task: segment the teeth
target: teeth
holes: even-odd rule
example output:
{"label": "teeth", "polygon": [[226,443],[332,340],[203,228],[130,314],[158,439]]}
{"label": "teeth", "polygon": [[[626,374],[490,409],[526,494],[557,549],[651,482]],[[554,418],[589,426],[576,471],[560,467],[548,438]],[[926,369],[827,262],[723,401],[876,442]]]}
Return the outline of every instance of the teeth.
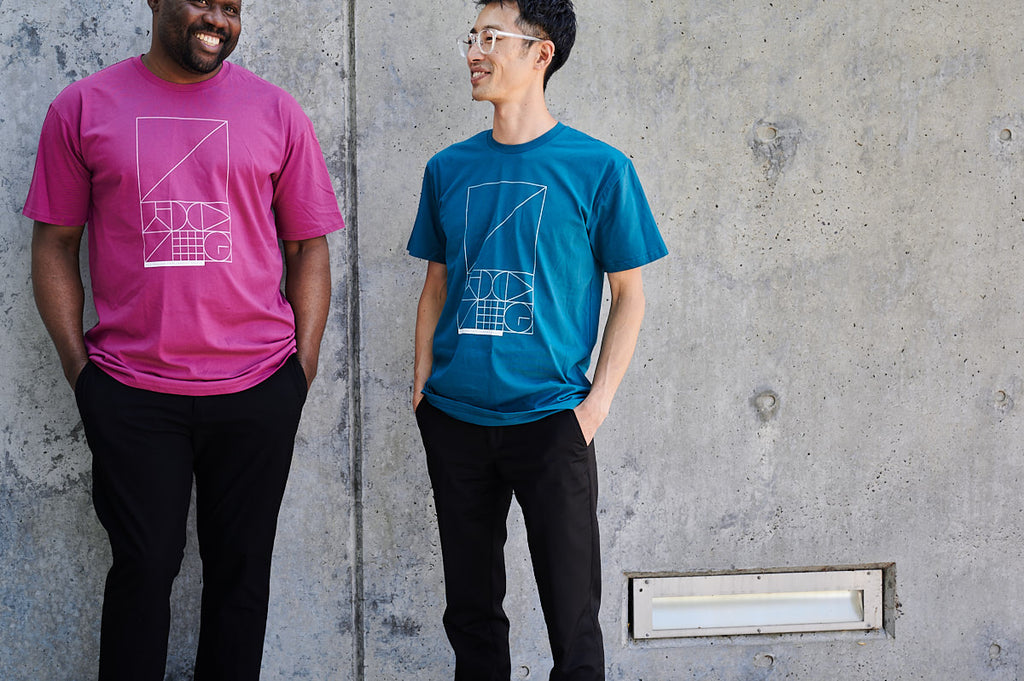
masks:
{"label": "teeth", "polygon": [[220,44],[220,39],[216,37],[203,33],[197,33],[196,36],[200,41],[207,45],[211,46],[215,46]]}

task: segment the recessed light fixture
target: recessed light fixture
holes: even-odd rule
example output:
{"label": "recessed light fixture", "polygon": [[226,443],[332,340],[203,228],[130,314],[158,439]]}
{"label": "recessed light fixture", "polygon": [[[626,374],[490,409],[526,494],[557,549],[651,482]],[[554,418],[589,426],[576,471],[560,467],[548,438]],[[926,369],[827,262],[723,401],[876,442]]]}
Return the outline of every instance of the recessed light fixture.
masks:
{"label": "recessed light fixture", "polygon": [[634,639],[642,639],[812,632],[870,630],[883,628],[883,572],[880,568],[805,572],[772,572],[708,575],[635,577],[631,580],[632,598],[631,622]]}

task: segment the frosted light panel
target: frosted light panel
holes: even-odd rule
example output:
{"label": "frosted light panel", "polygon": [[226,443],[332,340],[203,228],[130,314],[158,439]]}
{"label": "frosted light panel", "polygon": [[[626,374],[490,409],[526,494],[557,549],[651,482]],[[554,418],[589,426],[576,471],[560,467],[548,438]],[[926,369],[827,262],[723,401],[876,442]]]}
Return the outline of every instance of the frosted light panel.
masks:
{"label": "frosted light panel", "polygon": [[631,622],[634,639],[656,638],[878,629],[882,627],[882,570],[871,569],[805,572],[751,573],[670,577],[633,578],[632,583],[632,602]]}
{"label": "frosted light panel", "polygon": [[652,629],[658,630],[789,625],[812,623],[857,623],[863,621],[863,591],[829,591],[825,592],[805,592],[652,598]]}

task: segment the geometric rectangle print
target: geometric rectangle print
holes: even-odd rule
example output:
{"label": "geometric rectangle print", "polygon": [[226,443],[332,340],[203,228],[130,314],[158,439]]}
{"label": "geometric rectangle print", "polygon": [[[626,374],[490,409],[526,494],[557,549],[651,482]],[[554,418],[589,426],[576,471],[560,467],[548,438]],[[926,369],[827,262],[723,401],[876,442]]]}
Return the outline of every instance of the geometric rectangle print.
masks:
{"label": "geometric rectangle print", "polygon": [[230,207],[227,200],[229,175],[228,122],[220,120],[161,117],[141,117],[136,119],[136,144],[144,263],[145,267],[202,266],[206,264],[231,262],[232,251]]}
{"label": "geometric rectangle print", "polygon": [[535,317],[535,285],[537,262],[537,240],[542,223],[547,187],[533,183],[501,181],[471,186],[467,191],[465,236],[463,244],[466,267],[466,282],[457,314],[457,329],[459,334],[496,336],[533,334]]}

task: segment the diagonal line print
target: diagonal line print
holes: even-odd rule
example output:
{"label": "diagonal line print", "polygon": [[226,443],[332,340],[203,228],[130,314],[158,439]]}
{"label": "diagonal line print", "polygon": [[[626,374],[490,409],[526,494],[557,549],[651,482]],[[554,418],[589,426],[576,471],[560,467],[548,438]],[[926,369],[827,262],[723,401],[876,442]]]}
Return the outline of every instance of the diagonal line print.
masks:
{"label": "diagonal line print", "polygon": [[517,211],[528,203],[534,198],[543,193],[545,189],[542,189],[537,191],[512,209],[506,218],[505,218],[497,225],[485,236],[484,241],[488,239],[513,217]]}
{"label": "diagonal line print", "polygon": [[[480,242],[472,262],[469,256],[469,243],[464,244],[463,249],[466,255],[466,274],[475,269],[486,244],[506,223],[514,217],[516,213],[528,203],[547,193],[548,187],[530,182],[509,182],[509,184],[530,184],[539,188],[507,213],[500,223],[489,229]],[[470,194],[473,189],[495,184],[502,184],[506,182],[487,182],[487,183],[469,187],[466,202],[466,218],[468,227]],[[544,200],[542,197],[541,210],[543,215]]]}
{"label": "diagonal line print", "polygon": [[[153,218],[144,227],[144,232],[155,232],[169,230],[172,228],[161,218],[159,214],[154,214]],[[156,224],[158,228],[153,230],[153,224]]]}
{"label": "diagonal line print", "polygon": [[172,236],[172,232],[166,232],[163,238],[156,244],[152,247],[146,255],[147,259],[151,255],[159,251],[159,250]]}
{"label": "diagonal line print", "polygon": [[509,211],[505,218],[488,232],[480,244],[480,249],[477,253],[476,259],[471,264],[468,258],[466,259],[467,267],[467,273],[475,268],[486,242],[510,220],[514,217],[517,212],[537,197],[545,193],[547,188],[543,186]]}
{"label": "diagonal line print", "polygon": [[204,137],[176,164],[162,177],[161,177],[140,200],[145,201],[163,182],[168,177],[179,167],[186,161],[202,146],[204,142],[220,130],[226,126],[226,122],[223,122]]}
{"label": "diagonal line print", "polygon": [[201,227],[204,230],[211,230],[221,225],[226,223],[230,220],[230,216],[225,212],[209,204],[203,204],[202,215],[202,219],[203,223]]}

